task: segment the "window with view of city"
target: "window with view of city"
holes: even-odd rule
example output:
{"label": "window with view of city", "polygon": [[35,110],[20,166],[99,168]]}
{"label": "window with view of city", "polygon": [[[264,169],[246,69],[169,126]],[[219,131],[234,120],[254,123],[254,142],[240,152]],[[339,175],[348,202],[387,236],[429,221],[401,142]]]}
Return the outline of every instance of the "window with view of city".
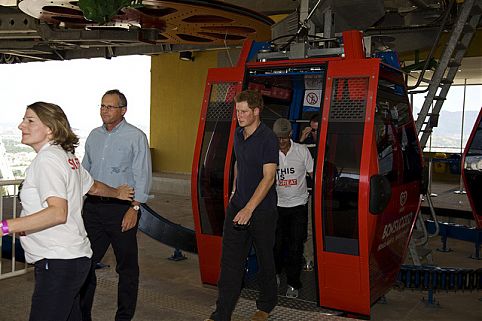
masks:
{"label": "window with view of city", "polygon": [[[2,91],[0,102],[2,113],[0,120],[0,180],[24,179],[25,171],[36,154],[32,148],[21,143],[21,133],[17,127],[24,115],[26,106],[37,101],[44,101],[54,103],[60,106],[66,114],[72,127],[80,139],[80,144],[76,151],[76,155],[82,160],[85,140],[92,129],[102,124],[99,112],[100,99],[104,92],[110,89],[119,89],[126,95],[128,102],[127,121],[143,130],[149,138],[150,82],[150,56],[130,56],[110,59],[85,59],[57,62],[37,62],[22,64],[0,65],[0,72],[3,76],[0,80]],[[129,73],[128,78],[125,71],[129,67]]]}
{"label": "window with view of city", "polygon": [[[482,105],[482,85],[468,85],[464,88],[464,85],[453,85],[450,89],[447,99],[444,103],[440,115],[438,125],[434,130],[424,152],[461,153],[461,138],[463,149],[466,144],[479,112]],[[426,93],[420,93],[413,96],[413,114],[415,121],[423,104]],[[462,115],[464,123],[462,132]],[[465,89],[465,99],[464,98],[464,89]]]}

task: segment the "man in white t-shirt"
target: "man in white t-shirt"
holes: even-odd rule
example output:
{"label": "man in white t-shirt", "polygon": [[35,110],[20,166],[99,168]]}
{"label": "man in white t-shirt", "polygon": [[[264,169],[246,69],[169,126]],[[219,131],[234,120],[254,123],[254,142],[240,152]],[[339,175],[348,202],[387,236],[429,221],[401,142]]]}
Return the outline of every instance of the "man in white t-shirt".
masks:
{"label": "man in white t-shirt", "polygon": [[291,138],[292,129],[290,121],[284,118],[280,118],[273,124],[273,130],[278,138],[279,146],[279,165],[277,171],[277,175],[276,188],[278,196],[278,212],[279,216],[277,225],[275,249],[275,257],[277,273],[279,275],[284,270],[286,271],[288,288],[285,296],[298,298],[298,290],[302,287],[300,276],[303,263],[303,255],[304,243],[307,237],[308,217],[308,208],[307,204],[309,195],[307,188],[306,175],[313,175],[313,159],[307,147],[304,145],[293,142]]}

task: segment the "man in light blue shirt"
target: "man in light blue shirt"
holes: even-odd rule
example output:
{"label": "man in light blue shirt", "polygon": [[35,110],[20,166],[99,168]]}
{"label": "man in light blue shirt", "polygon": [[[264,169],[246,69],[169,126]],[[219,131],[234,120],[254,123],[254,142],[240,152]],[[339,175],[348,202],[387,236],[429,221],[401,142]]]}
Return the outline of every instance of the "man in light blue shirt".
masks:
{"label": "man in light blue shirt", "polygon": [[83,321],[92,321],[91,312],[96,285],[95,266],[102,259],[111,244],[116,258],[116,270],[119,275],[118,296],[118,308],[115,321],[127,321],[133,318],[136,306],[139,280],[138,251],[136,234],[139,215],[139,204],[147,202],[152,177],[151,160],[147,137],[141,130],[126,122],[124,116],[127,110],[127,99],[119,90],[109,90],[103,95],[100,110],[103,126],[94,129],[88,136],[85,147],[85,154],[82,164],[94,179],[113,186],[127,184],[134,187],[135,194],[132,202],[120,201],[116,199],[92,196],[88,196],[84,202],[83,215],[85,227],[90,240],[93,252],[92,261],[93,265],[92,270],[81,293],[81,301]]}

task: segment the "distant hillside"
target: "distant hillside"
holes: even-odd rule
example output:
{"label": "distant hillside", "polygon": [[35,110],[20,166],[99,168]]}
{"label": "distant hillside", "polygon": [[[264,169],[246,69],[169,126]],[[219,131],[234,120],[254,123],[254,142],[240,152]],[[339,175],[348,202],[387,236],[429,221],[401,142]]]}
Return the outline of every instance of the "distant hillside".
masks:
{"label": "distant hillside", "polygon": [[[459,152],[460,150],[461,122],[462,112],[457,112],[443,111],[442,109],[439,119],[438,127],[434,129],[434,132],[432,136],[432,148],[437,147],[443,147],[440,149],[453,152]],[[464,139],[463,144],[464,148],[469,137],[479,112],[477,111],[466,111],[464,121]],[[417,110],[414,114],[415,120],[419,111]],[[425,150],[427,150],[428,146]]]}
{"label": "distant hillside", "polygon": [[[454,112],[442,111],[439,120],[439,125],[434,133],[437,135],[460,135],[461,129],[462,112]],[[464,119],[464,136],[470,134],[478,115],[478,111],[466,111]]]}

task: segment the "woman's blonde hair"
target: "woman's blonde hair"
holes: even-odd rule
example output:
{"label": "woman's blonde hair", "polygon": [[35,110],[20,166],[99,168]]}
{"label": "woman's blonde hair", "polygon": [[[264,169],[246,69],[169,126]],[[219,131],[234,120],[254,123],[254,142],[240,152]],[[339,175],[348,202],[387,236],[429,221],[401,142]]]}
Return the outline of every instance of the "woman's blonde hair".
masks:
{"label": "woman's blonde hair", "polygon": [[32,110],[39,117],[40,121],[50,129],[52,133],[51,139],[55,145],[59,145],[66,151],[73,153],[75,153],[75,149],[79,144],[79,138],[72,130],[66,115],[59,106],[51,103],[41,102],[36,102],[26,107]]}

